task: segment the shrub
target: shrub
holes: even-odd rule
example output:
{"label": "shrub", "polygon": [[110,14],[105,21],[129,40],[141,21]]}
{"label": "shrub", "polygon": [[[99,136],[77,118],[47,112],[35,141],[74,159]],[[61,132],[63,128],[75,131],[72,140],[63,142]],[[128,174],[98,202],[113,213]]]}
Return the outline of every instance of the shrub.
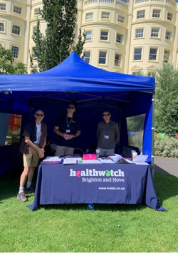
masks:
{"label": "shrub", "polygon": [[170,157],[174,157],[178,158],[178,140],[174,137],[170,137],[167,135],[166,134],[162,140],[161,139],[160,134],[156,134],[158,135],[155,135],[154,148],[154,155],[159,156]]}

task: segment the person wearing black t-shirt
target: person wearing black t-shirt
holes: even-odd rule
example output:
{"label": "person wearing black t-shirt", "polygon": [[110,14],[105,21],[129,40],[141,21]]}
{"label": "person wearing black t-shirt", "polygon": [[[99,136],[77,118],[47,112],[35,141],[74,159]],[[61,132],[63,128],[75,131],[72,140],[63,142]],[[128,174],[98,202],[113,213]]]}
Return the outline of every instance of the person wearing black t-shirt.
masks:
{"label": "person wearing black t-shirt", "polygon": [[74,149],[76,146],[75,141],[76,143],[76,137],[78,137],[81,133],[80,124],[77,118],[73,115],[76,110],[75,104],[71,103],[70,103],[67,108],[67,114],[59,117],[58,118],[55,124],[54,128],[54,132],[58,135],[57,142],[56,141],[57,146],[55,156],[62,156],[70,154],[73,155],[74,151]]}

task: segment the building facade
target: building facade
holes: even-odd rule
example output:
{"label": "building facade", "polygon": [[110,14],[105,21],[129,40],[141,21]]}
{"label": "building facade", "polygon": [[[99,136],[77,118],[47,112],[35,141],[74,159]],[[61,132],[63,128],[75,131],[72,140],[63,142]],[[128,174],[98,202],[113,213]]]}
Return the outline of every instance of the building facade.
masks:
{"label": "building facade", "polygon": [[[150,76],[154,76],[158,68],[162,67],[163,62],[170,62],[176,69],[178,65],[178,4],[173,0],[94,0],[77,0],[77,6],[78,12],[76,26],[76,39],[79,29],[86,32],[86,42],[84,46],[85,54],[85,60],[92,65],[103,69],[115,72],[131,74],[135,74],[141,72]],[[28,71],[30,74],[30,55],[33,55],[35,63],[35,56],[33,52],[34,43],[32,39],[32,36],[36,28],[37,18],[40,19],[40,30],[45,33],[46,24],[39,14],[39,10],[42,9],[42,0],[0,0],[0,43],[7,49],[11,49],[13,55],[17,60],[21,61],[27,65]]]}

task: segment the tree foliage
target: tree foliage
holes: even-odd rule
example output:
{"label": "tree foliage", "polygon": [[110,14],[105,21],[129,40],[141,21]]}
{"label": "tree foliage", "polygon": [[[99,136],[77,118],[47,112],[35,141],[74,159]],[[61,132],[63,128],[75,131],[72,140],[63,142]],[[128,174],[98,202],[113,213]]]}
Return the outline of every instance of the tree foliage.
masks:
{"label": "tree foliage", "polygon": [[156,94],[155,99],[156,97],[155,104],[155,131],[158,133],[162,133],[171,134],[178,133],[178,95],[177,97],[178,91],[178,70],[175,70],[173,66],[169,64],[164,64],[162,69],[158,70],[158,74],[156,78]]}
{"label": "tree foliage", "polygon": [[[40,11],[42,17],[47,23],[47,27],[44,36],[40,30],[40,22],[41,21],[37,20],[37,27],[36,31],[32,37],[35,43],[34,52],[37,58],[38,66],[40,72],[54,67],[63,61],[67,57],[68,57],[72,50],[74,50],[80,55],[83,50],[83,45],[85,41],[85,36],[80,33],[79,36],[78,41],[76,45],[74,45],[76,20],[77,16],[76,0],[43,0],[43,10]],[[33,65],[32,57],[31,62]]]}
{"label": "tree foliage", "polygon": [[21,62],[16,62],[12,56],[12,54],[11,50],[7,49],[3,48],[5,47],[0,46],[0,74],[27,74],[26,65]]}

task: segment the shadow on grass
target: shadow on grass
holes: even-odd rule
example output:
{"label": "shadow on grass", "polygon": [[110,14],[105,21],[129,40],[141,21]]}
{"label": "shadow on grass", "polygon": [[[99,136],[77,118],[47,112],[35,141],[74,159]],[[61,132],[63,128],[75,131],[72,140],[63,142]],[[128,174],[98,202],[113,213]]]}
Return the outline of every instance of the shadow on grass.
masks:
{"label": "shadow on grass", "polygon": [[[119,211],[137,211],[142,210],[146,208],[148,207],[142,204],[136,204],[138,205],[132,204],[134,205],[128,204],[94,204],[94,210],[97,211],[116,211],[114,212]],[[43,208],[46,210],[55,210],[53,209],[62,210],[67,210],[65,211],[74,210],[87,210],[87,204],[59,204],[57,205],[40,205],[39,209]],[[93,210],[89,210],[87,211],[91,211]]]}
{"label": "shadow on grass", "polygon": [[178,177],[174,176],[173,176],[168,173],[161,174],[155,173],[154,176],[154,182],[157,195],[159,197],[160,201],[159,205],[163,205],[163,202],[168,199],[178,195],[178,186],[177,188],[178,182]]}
{"label": "shadow on grass", "polygon": [[[7,199],[12,197],[16,197],[18,192],[20,179],[21,174],[23,170],[23,168],[21,167],[17,168],[15,168],[0,176],[0,203],[2,203],[2,200]],[[37,169],[35,172],[34,178],[34,182],[36,181],[37,175]]]}

